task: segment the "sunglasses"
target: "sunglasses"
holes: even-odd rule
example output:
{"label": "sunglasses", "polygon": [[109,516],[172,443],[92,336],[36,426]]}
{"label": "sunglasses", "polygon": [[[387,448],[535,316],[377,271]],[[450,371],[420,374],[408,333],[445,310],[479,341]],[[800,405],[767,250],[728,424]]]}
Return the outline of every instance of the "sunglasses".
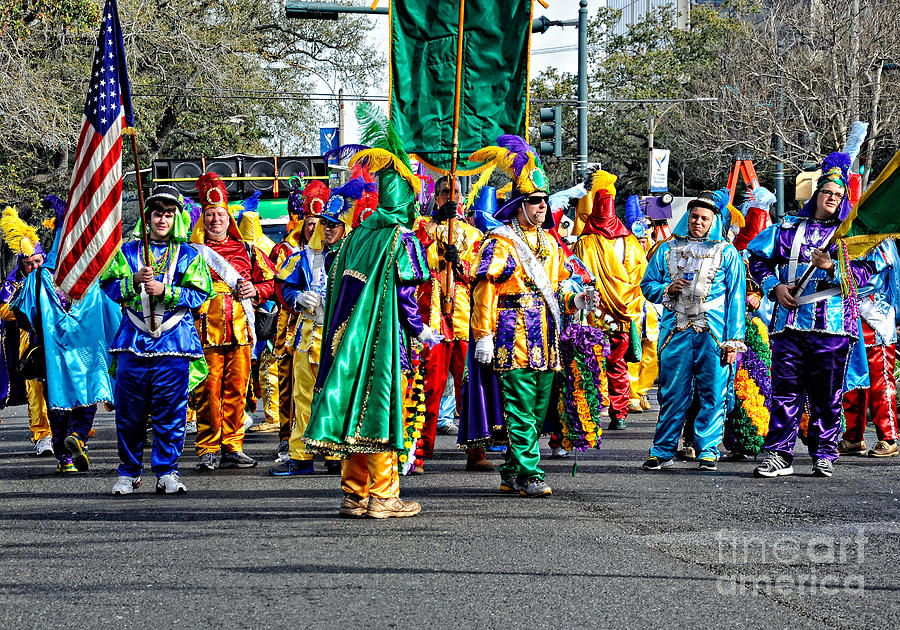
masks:
{"label": "sunglasses", "polygon": [[538,205],[542,203],[548,203],[550,197],[543,195],[533,195],[525,198],[524,200],[526,204],[533,205]]}

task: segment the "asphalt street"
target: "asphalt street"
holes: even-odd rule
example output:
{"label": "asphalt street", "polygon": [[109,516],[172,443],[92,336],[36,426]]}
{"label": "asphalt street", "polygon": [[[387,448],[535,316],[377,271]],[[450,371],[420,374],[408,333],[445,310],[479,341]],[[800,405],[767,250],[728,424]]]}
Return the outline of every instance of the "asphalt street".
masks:
{"label": "asphalt street", "polygon": [[752,479],[753,462],[721,462],[716,473],[700,473],[694,463],[680,462],[670,471],[641,472],[656,420],[655,412],[630,417],[626,431],[604,433],[601,449],[578,455],[577,473],[573,477],[573,457],[542,461],[555,495],[542,500],[501,495],[496,474],[466,472],[453,437],[439,436],[438,452],[423,476],[402,479],[402,497],[422,502],[422,515],[409,519],[349,520],[336,516],[341,494],[337,477],[324,475],[276,479],[265,475],[278,439],[274,434],[249,434],[244,450],[262,461],[259,468],[199,475],[192,470],[198,458],[189,447],[182,461],[186,496],[156,496],[152,473],[134,496],[110,496],[117,463],[113,415],[99,413],[90,447],[91,471],[75,475],[55,476],[53,459],[32,455],[24,406],[3,411],[0,438],[0,597],[4,628],[487,628],[634,628],[677,627],[856,628],[885,626],[900,613],[898,459],[841,458],[832,479],[810,477],[811,460],[799,446],[794,476],[768,480]]}

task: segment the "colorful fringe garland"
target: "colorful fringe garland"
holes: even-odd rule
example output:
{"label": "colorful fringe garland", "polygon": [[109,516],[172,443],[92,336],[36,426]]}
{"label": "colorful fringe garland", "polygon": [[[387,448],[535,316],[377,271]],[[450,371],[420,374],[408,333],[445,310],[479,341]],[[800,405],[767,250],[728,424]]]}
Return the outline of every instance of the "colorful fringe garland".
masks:
{"label": "colorful fringe garland", "polygon": [[748,315],[746,321],[745,343],[749,349],[741,355],[734,383],[736,403],[726,419],[724,443],[728,450],[746,455],[755,455],[761,452],[769,426],[772,391],[771,384],[771,354],[767,330],[763,322],[758,318],[752,318]]}
{"label": "colorful fringe garland", "polygon": [[562,436],[562,446],[567,450],[582,451],[600,446],[602,430],[602,400],[600,394],[604,359],[610,352],[609,340],[603,330],[588,325],[571,322],[560,336],[560,349],[565,376],[560,397]]}
{"label": "colorful fringe garland", "polygon": [[[398,470],[403,475],[408,475],[413,471],[423,466],[423,445],[422,430],[425,420],[424,374],[425,367],[424,362],[420,360],[418,352],[415,352],[413,362],[414,370],[407,385],[407,390],[404,397],[404,446],[407,450],[398,455]],[[415,347],[419,342],[414,342]]]}

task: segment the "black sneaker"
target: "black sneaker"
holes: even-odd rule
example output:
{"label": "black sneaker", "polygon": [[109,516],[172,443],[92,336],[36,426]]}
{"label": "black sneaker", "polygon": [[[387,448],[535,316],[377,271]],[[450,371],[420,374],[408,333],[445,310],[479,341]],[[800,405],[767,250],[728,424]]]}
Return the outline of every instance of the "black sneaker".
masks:
{"label": "black sneaker", "polygon": [[240,451],[223,454],[219,467],[222,468],[249,468],[257,466],[258,462]]}
{"label": "black sneaker", "polygon": [[672,467],[673,465],[671,459],[667,460],[659,458],[655,456],[650,456],[640,467],[644,470],[659,470]]}
{"label": "black sneaker", "polygon": [[215,470],[218,466],[218,459],[216,453],[207,453],[200,456],[200,460],[196,467],[197,472],[210,472]]}
{"label": "black sneaker", "polygon": [[717,464],[715,460],[711,459],[700,459],[698,466],[698,470],[703,471],[717,471]]}
{"label": "black sneaker", "polygon": [[769,478],[790,475],[794,472],[791,464],[786,459],[776,452],[768,452],[763,462],[753,470],[754,477],[763,478]]}
{"label": "black sneaker", "polygon": [[73,434],[65,438],[64,443],[65,448],[71,453],[72,462],[77,470],[82,472],[89,470],[89,461],[84,443],[77,435]]}
{"label": "black sneaker", "polygon": [[832,477],[834,470],[833,464],[830,460],[824,459],[816,459],[812,468],[812,475],[819,477]]}

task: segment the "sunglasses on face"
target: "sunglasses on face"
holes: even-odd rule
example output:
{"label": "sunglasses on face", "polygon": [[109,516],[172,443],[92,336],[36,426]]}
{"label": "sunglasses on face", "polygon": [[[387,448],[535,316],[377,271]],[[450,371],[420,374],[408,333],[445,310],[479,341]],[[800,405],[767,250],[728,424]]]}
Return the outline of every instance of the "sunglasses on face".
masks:
{"label": "sunglasses on face", "polygon": [[538,205],[542,203],[548,203],[549,197],[544,195],[532,195],[534,196],[529,196],[525,198],[525,202],[530,205]]}

